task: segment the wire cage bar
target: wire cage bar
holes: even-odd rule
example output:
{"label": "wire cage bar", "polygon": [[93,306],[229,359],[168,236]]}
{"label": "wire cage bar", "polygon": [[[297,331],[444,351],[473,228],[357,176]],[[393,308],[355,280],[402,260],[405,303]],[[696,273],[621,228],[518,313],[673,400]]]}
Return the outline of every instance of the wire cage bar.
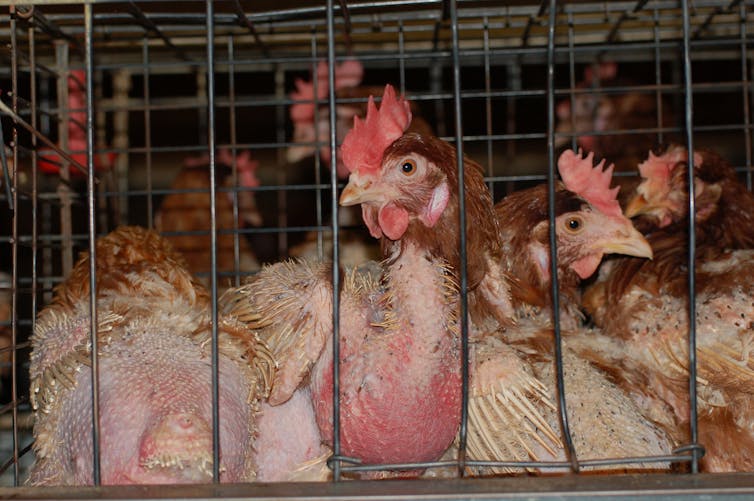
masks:
{"label": "wire cage bar", "polygon": [[[488,2],[472,0],[270,1],[94,1],[32,0],[22,4],[0,1],[0,118],[2,182],[0,193],[0,287],[8,299],[7,317],[0,319],[0,436],[0,497],[41,497],[38,487],[22,487],[34,458],[29,374],[31,343],[37,316],[69,275],[80,252],[96,257],[96,240],[124,223],[156,229],[197,264],[191,270],[207,287],[211,304],[208,350],[212,376],[212,483],[221,482],[220,370],[219,337],[222,291],[256,276],[262,264],[307,255],[332,261],[333,402],[332,481],[325,484],[229,485],[195,488],[171,486],[170,497],[358,497],[362,495],[446,497],[546,496],[569,491],[584,496],[685,495],[750,494],[754,487],[751,477],[698,474],[705,444],[699,443],[696,302],[688,301],[688,345],[684,352],[689,404],[689,431],[669,454],[607,458],[577,455],[569,425],[569,387],[565,384],[556,216],[557,158],[562,149],[602,144],[599,156],[616,162],[615,179],[626,188],[638,184],[635,151],[670,142],[717,150],[729,160],[750,192],[752,188],[752,98],[754,94],[754,2],[745,0]],[[430,462],[366,465],[341,451],[341,292],[346,285],[351,238],[364,230],[337,201],[345,180],[338,175],[343,110],[364,107],[368,94],[338,92],[339,68],[357,59],[364,71],[357,86],[376,88],[392,82],[441,138],[457,150],[460,264],[458,274],[462,392],[457,453]],[[494,201],[520,189],[547,183],[550,293],[558,412],[565,457],[559,460],[476,460],[467,456],[470,379],[469,282],[465,185],[468,157],[480,164]],[[91,358],[92,484],[100,487],[101,402],[96,261],[89,263],[89,354]],[[353,481],[352,476],[419,469],[459,478],[448,482]],[[634,476],[591,477],[575,473],[605,466],[668,465],[681,472],[654,471]],[[611,122],[602,108],[627,96],[641,102],[643,121]],[[572,473],[558,478],[466,478],[482,467],[519,472]],[[688,298],[696,298],[696,224],[689,218],[687,243]],[[304,135],[291,110],[300,105],[312,106],[312,129]],[[93,497],[108,492],[73,488],[47,491],[53,497]],[[688,155],[688,213],[695,214],[694,154]],[[123,497],[163,496],[149,489],[120,491]],[[313,86],[311,98],[296,97],[301,80]],[[175,223],[167,211],[178,201],[187,201]],[[204,226],[186,223],[201,211]],[[379,251],[371,247],[367,258],[379,259]],[[578,122],[581,110],[594,120]]]}

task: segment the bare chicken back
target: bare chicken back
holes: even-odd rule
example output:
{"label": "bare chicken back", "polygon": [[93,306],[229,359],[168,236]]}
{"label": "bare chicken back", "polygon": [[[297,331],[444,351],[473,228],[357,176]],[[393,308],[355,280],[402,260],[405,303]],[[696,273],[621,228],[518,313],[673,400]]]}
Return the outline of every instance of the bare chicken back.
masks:
{"label": "bare chicken back", "polygon": [[[167,244],[155,233],[136,227],[122,227],[97,242],[97,332],[99,363],[99,395],[101,480],[103,484],[180,483],[212,481],[211,327],[206,291],[196,284]],[[36,460],[27,483],[34,485],[92,485],[92,436],[88,277],[89,258],[82,256],[68,280],[57,289],[54,302],[40,313],[32,340],[31,375]],[[250,330],[238,322],[221,318],[218,325],[219,347],[220,472],[222,481],[247,481],[255,479],[256,466],[253,453],[257,401],[266,394],[272,366],[267,349]]]}

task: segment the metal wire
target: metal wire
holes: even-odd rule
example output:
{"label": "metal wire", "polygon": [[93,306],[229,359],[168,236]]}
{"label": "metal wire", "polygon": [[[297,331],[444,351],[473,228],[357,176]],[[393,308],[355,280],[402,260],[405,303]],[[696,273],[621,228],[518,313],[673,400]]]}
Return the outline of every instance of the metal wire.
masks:
{"label": "metal wire", "polygon": [[[689,350],[688,365],[689,376],[690,422],[689,427],[691,444],[696,444],[698,440],[697,419],[697,385],[696,348],[696,296],[695,275],[696,263],[695,202],[693,116],[692,64],[690,52],[690,31],[689,6],[687,0],[683,0],[682,4],[683,14],[683,57],[685,92],[685,111],[686,139],[688,155],[688,230],[689,234],[688,243],[688,317],[689,327],[688,346]],[[699,473],[699,460],[698,451],[692,450],[692,456],[691,469],[692,473]]]}
{"label": "metal wire", "polygon": [[[28,28],[29,57],[14,43],[4,58],[16,58],[22,74],[9,77],[15,85],[29,77],[31,98],[15,88],[0,109],[13,120],[22,137],[13,140],[14,154],[27,157],[13,163],[16,169],[31,158],[33,188],[16,186],[5,198],[16,206],[32,201],[32,231],[0,236],[0,242],[18,251],[32,248],[31,278],[19,269],[13,299],[31,289],[32,314],[17,319],[17,327],[26,333],[38,309],[36,293],[46,293],[65,276],[58,264],[61,249],[69,242],[74,250],[93,246],[98,230],[93,220],[60,233],[57,223],[39,231],[36,211],[57,217],[62,198],[44,185],[54,178],[42,177],[37,187],[36,148],[46,146],[95,184],[92,152],[113,152],[136,165],[135,158],[144,154],[146,185],[138,185],[70,194],[71,203],[94,211],[94,198],[123,199],[128,206],[138,197],[147,197],[146,222],[151,226],[154,207],[167,194],[210,193],[213,226],[207,231],[165,232],[167,236],[212,235],[212,272],[208,272],[215,306],[217,279],[233,276],[236,283],[255,271],[240,269],[239,244],[244,238],[268,234],[286,236],[316,230],[321,246],[326,230],[333,231],[333,261],[340,261],[336,169],[330,170],[330,179],[288,185],[283,167],[274,172],[279,182],[251,189],[256,194],[317,192],[316,224],[277,223],[276,227],[217,229],[215,208],[217,194],[233,194],[235,220],[238,215],[238,195],[250,189],[217,187],[214,174],[217,148],[274,150],[297,144],[284,138],[290,127],[284,110],[294,102],[286,96],[292,76],[308,70],[315,76],[317,62],[328,61],[329,140],[312,142],[313,148],[329,147],[335,162],[337,149],[334,68],[339,48],[355,54],[374,75],[368,85],[397,68],[402,91],[423,108],[437,107],[438,131],[446,126],[442,109],[454,110],[455,135],[439,134],[457,145],[461,201],[463,197],[463,150],[487,154],[487,182],[493,191],[500,183],[527,183],[554,179],[554,139],[564,137],[576,146],[579,135],[656,135],[660,142],[684,129],[664,119],[667,97],[684,94],[688,148],[692,148],[693,103],[736,95],[742,103],[742,115],[693,126],[697,136],[727,133],[739,137],[746,157],[735,159],[752,187],[751,135],[751,2],[712,2],[683,3],[683,28],[678,22],[681,12],[676,1],[586,2],[544,2],[540,5],[508,5],[504,9],[481,6],[479,2],[433,1],[347,3],[342,1],[298,9],[278,7],[245,12],[237,0],[221,13],[208,1],[191,3],[195,12],[174,12],[158,2],[130,2],[134,12],[109,12],[107,8],[87,6],[88,17],[40,4],[27,11],[35,22],[19,21],[0,29],[0,39],[13,38],[19,25]],[[654,127],[562,133],[554,130],[554,105],[563,98],[573,101],[584,96],[611,97],[632,93],[651,95],[657,109]],[[96,108],[109,119],[116,113],[144,116],[144,139],[130,144],[93,149],[93,72],[103,72],[105,87],[119,70],[145,79],[122,104],[106,94]],[[57,77],[67,85],[66,69],[86,68],[88,165],[80,166],[44,121],[70,112],[64,99],[49,107],[43,103],[56,97],[55,89],[34,95]],[[573,468],[654,461],[690,462],[695,472],[700,454],[693,416],[690,449],[660,458],[583,459],[570,454],[570,462],[474,462],[466,460],[386,467],[495,466],[504,467]],[[614,56],[620,62],[651,64],[654,71],[647,83],[595,88],[578,88],[577,70],[600,57]],[[163,167],[181,154],[208,150],[211,156],[210,190],[165,188]],[[207,109],[207,146],[162,138],[163,115]],[[207,71],[207,102],[190,94],[160,95],[160,78]],[[548,145],[549,170],[523,171],[499,167],[498,157],[502,143],[510,147],[506,159],[532,154],[530,144]],[[691,56],[695,65],[720,58],[736,64],[741,76],[717,82],[692,81]],[[247,132],[243,120],[274,106],[276,134],[272,140]],[[217,271],[217,237],[230,234],[234,237],[234,270]],[[339,480],[343,473],[380,470],[386,465],[350,465],[337,448],[331,462]],[[81,46],[83,61],[78,60],[75,47],[63,66],[53,68],[56,40]],[[559,312],[556,243],[550,234],[553,311]],[[214,480],[219,481],[219,414],[213,417]],[[546,110],[548,131],[526,125],[522,115]],[[667,71],[683,44],[683,81],[669,79]],[[338,267],[333,266],[334,335],[336,339],[340,282]],[[265,80],[274,72],[275,82],[258,91],[248,87],[249,74]],[[55,265],[38,273],[37,251],[53,254]],[[467,109],[476,100],[480,105],[480,126],[467,119],[474,114]],[[217,410],[217,359],[213,359],[213,411]],[[332,219],[324,224],[328,207],[321,207],[329,189]],[[415,70],[426,70],[432,81],[417,83]],[[693,221],[690,217],[690,258],[693,267]],[[553,313],[558,351],[560,337],[558,315]],[[363,98],[338,99],[336,104],[361,103]],[[559,374],[559,397],[568,395]],[[693,214],[693,185],[690,181],[690,208]],[[315,114],[324,113],[324,103],[317,103]],[[8,69],[0,67],[0,80],[7,78]],[[76,190],[74,176],[64,186]],[[692,271],[688,297],[694,298]],[[541,78],[545,66],[548,72],[546,87]],[[465,376],[464,409],[469,395]],[[344,15],[342,34],[337,14]],[[15,341],[14,355],[24,343]]]}
{"label": "metal wire", "polygon": [[467,291],[469,290],[467,265],[466,204],[465,179],[464,175],[463,124],[460,92],[461,88],[461,71],[460,58],[458,53],[459,39],[458,33],[459,29],[456,0],[449,0],[449,12],[452,31],[453,61],[454,117],[454,121],[456,136],[456,155],[459,185],[458,189],[459,207],[459,251],[460,271],[459,284],[461,293],[460,310],[461,355],[462,396],[461,419],[459,433],[459,452],[458,465],[459,475],[463,476],[465,471],[468,418],[469,380],[469,345],[468,304]]}
{"label": "metal wire", "polygon": [[555,36],[557,12],[557,0],[549,0],[547,87],[547,139],[548,161],[548,190],[549,248],[552,306],[552,322],[554,334],[554,356],[556,367],[559,417],[566,450],[572,471],[578,472],[580,467],[571,435],[568,419],[563,366],[562,343],[560,325],[560,306],[557,251],[555,195],[556,176],[555,171],[555,147],[554,143],[555,131],[555,110],[554,93],[549,89],[554,89],[554,78]]}
{"label": "metal wire", "polygon": [[212,333],[211,352],[212,406],[213,482],[220,483],[220,426],[219,397],[219,360],[218,337],[218,308],[217,303],[218,293],[217,274],[213,272],[217,269],[217,239],[218,235],[216,195],[216,158],[215,115],[214,39],[215,32],[214,5],[212,0],[206,0],[206,46],[208,66],[207,77],[207,123],[209,159],[210,217],[211,246],[210,261],[210,278],[212,309],[211,314],[211,329]]}
{"label": "metal wire", "polygon": [[[329,127],[329,146],[331,154],[330,177],[332,249],[332,343],[333,365],[332,370],[333,390],[333,435],[332,439],[333,449],[333,457],[341,457],[341,432],[340,351],[340,304],[341,280],[339,238],[337,182],[337,143],[335,87],[335,50],[334,5],[333,0],[327,0],[328,66]],[[333,462],[332,467],[334,482],[340,481],[342,468],[339,460]],[[312,81],[317,82],[317,74],[313,72]],[[314,93],[316,97],[317,92],[315,87]]]}
{"label": "metal wire", "polygon": [[84,4],[84,16],[86,28],[85,47],[86,75],[86,132],[87,154],[87,191],[88,213],[90,313],[91,377],[92,443],[92,464],[93,484],[98,487],[101,483],[101,454],[100,450],[101,442],[99,392],[99,352],[97,310],[97,257],[96,240],[97,236],[95,202],[95,176],[93,150],[93,120],[93,80],[92,13],[92,8],[91,4]]}
{"label": "metal wire", "polygon": [[[19,485],[19,440],[17,427],[18,419],[18,409],[16,404],[18,400],[17,377],[17,351],[16,347],[18,332],[17,315],[13,314],[11,318],[11,391],[12,419],[13,481],[15,486]],[[18,220],[14,216],[12,228],[13,235],[12,256],[11,285],[12,290],[11,307],[12,312],[17,311],[18,299],[15,289],[18,275],[18,243]],[[11,67],[13,78],[13,108],[14,112],[18,109],[17,98],[18,90],[17,86],[18,64],[17,58],[13,54]],[[14,171],[18,170],[17,156],[18,130],[14,127],[12,133],[12,137],[14,156]],[[17,41],[15,21],[11,18],[11,26],[12,30],[11,43],[14,53],[20,52]],[[17,215],[18,207],[18,196],[13,196],[9,201],[12,205],[13,213]],[[18,183],[18,176],[14,174],[13,179],[14,194],[17,193]],[[0,148],[4,153],[5,145],[1,143]],[[6,178],[6,188],[10,180]],[[7,170],[7,164],[3,167]]]}

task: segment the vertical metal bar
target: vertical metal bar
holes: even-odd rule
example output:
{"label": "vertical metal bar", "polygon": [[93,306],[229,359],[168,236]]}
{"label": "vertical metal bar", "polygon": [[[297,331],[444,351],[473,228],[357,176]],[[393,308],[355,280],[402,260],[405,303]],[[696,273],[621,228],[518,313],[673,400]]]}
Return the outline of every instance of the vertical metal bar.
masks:
{"label": "vertical metal bar", "polygon": [[458,464],[459,476],[464,476],[465,468],[468,416],[469,366],[468,319],[468,285],[466,235],[465,189],[463,147],[462,105],[461,98],[461,77],[459,37],[459,26],[456,0],[450,0],[450,16],[452,36],[453,76],[454,102],[458,179],[460,247],[459,251],[460,263],[460,289],[461,293],[460,312],[460,318],[462,353],[461,363],[462,375],[462,399],[461,420],[459,432],[459,451]]}
{"label": "vertical metal bar", "polygon": [[[487,175],[490,177],[494,176],[493,145],[491,137],[493,132],[492,121],[492,111],[491,84],[490,53],[489,26],[488,16],[484,16],[483,23],[483,40],[484,62],[485,90],[486,94],[485,103],[485,111],[486,131],[487,137],[486,141],[487,149]],[[488,181],[488,187],[494,201],[494,182]]]}
{"label": "vertical metal bar", "polygon": [[101,482],[100,473],[100,438],[99,405],[99,369],[97,332],[98,328],[97,309],[96,270],[96,239],[95,178],[93,148],[93,97],[92,86],[93,82],[92,5],[87,2],[84,6],[85,34],[86,122],[87,162],[87,193],[88,215],[90,291],[90,329],[92,368],[91,377],[92,399],[93,482],[95,486],[99,486]]}
{"label": "vertical metal bar", "polygon": [[207,135],[210,163],[210,207],[211,229],[211,292],[212,310],[211,314],[212,330],[211,370],[212,378],[212,412],[213,446],[213,482],[218,483],[220,479],[220,432],[219,393],[219,372],[217,290],[217,231],[216,208],[216,168],[215,147],[216,143],[215,132],[215,104],[214,95],[215,91],[214,68],[215,59],[214,50],[214,6],[212,0],[206,0],[207,59],[207,129]]}
{"label": "vertical metal bar", "polygon": [[751,113],[749,89],[750,84],[748,67],[747,50],[746,8],[743,1],[739,6],[740,20],[740,25],[741,68],[742,82],[742,91],[744,118],[744,129],[743,129],[745,145],[746,169],[746,184],[748,189],[752,190],[752,130]]}
{"label": "vertical metal bar", "polygon": [[399,56],[398,60],[399,64],[399,73],[400,93],[405,95],[406,91],[405,86],[405,45],[403,21],[399,19],[398,30],[398,40]]}
{"label": "vertical metal bar", "polygon": [[[340,432],[340,364],[339,321],[340,278],[338,208],[337,177],[337,152],[335,88],[335,41],[334,18],[334,0],[327,0],[328,78],[329,90],[328,94],[330,114],[329,119],[329,145],[331,152],[331,161],[330,170],[332,242],[332,267],[333,341],[333,453],[337,459],[341,455]],[[336,482],[340,481],[341,469],[340,461],[333,461],[333,475]],[[315,71],[314,76],[314,83],[317,79]],[[317,95],[315,82],[315,96]]]}
{"label": "vertical metal bar", "polygon": [[[312,66],[311,70],[313,89],[314,113],[314,126],[315,130],[314,134],[315,140],[314,158],[315,174],[315,183],[317,186],[321,185],[321,160],[319,140],[319,123],[321,110],[318,102],[319,90],[319,80],[317,76],[317,45],[316,32],[313,32],[311,44],[312,56]],[[316,221],[318,226],[323,225],[322,216],[322,194],[320,188],[316,189],[315,205]],[[317,231],[317,255],[321,260],[324,256],[323,236],[321,231]]]}
{"label": "vertical metal bar", "polygon": [[[521,58],[519,55],[514,62],[507,65],[507,71],[508,81],[511,89],[516,93],[521,92],[522,86]],[[517,101],[515,96],[509,96],[506,100],[507,109],[506,114],[506,132],[511,135],[516,133],[517,129]],[[517,148],[516,141],[510,138],[506,145],[506,154],[507,166],[515,159]],[[515,183],[512,179],[505,182],[505,191],[506,195],[515,191]]]}
{"label": "vertical metal bar", "polygon": [[[436,95],[442,92],[442,77],[443,69],[441,61],[434,59],[431,63],[429,70],[430,84],[430,90],[432,94]],[[440,137],[447,136],[445,122],[445,107],[443,99],[438,99],[434,101],[435,107],[435,112],[436,134]]]}
{"label": "vertical metal bar", "polygon": [[574,52],[575,39],[573,13],[569,10],[567,17],[568,22],[569,74],[570,114],[569,112],[570,130],[572,134],[570,141],[572,150],[576,151],[578,146],[578,135],[576,129],[575,116],[576,102],[575,104],[576,96],[574,92],[576,85],[576,77]]}
{"label": "vertical metal bar", "polygon": [[[18,330],[17,312],[18,302],[18,290],[17,286],[18,276],[18,190],[18,131],[15,118],[12,130],[13,159],[12,194],[12,208],[13,212],[12,225],[12,234],[11,295],[11,394],[12,409],[11,418],[12,423],[13,477],[14,486],[19,486],[19,469],[18,416],[17,365],[17,350],[16,346]],[[11,16],[10,24],[11,38],[11,55],[12,107],[14,114],[18,115],[18,59],[17,55],[19,50],[16,33],[15,7],[10,6]],[[0,146],[4,150],[5,146],[0,136]]]}
{"label": "vertical metal bar", "polygon": [[662,94],[660,88],[662,82],[660,44],[660,33],[659,28],[660,24],[659,17],[659,12],[657,8],[653,9],[654,22],[653,27],[655,62],[655,82],[657,86],[655,93],[657,112],[657,122],[659,130],[658,133],[658,143],[662,143],[664,139],[664,133],[661,129],[665,126],[663,118],[663,107]]}
{"label": "vertical metal bar", "polygon": [[554,135],[555,129],[554,65],[555,51],[555,33],[557,13],[557,0],[550,0],[549,5],[547,59],[547,99],[548,121],[547,128],[548,172],[548,211],[549,221],[550,267],[552,303],[552,317],[555,341],[555,357],[560,419],[566,446],[566,451],[571,463],[571,468],[576,473],[579,469],[579,465],[569,428],[566,402],[562,355],[562,344],[560,328],[560,310],[557,259],[557,243],[555,227],[555,182],[556,184]]}
{"label": "vertical metal bar", "polygon": [[[200,145],[206,145],[207,138],[208,120],[206,108],[199,107],[197,111],[198,116],[197,121],[199,125],[199,135],[198,140]],[[197,100],[201,101],[207,94],[207,76],[202,73],[208,71],[208,69],[202,69],[201,66],[196,66],[196,84]]]}
{"label": "vertical metal bar", "polygon": [[[38,275],[38,193],[37,138],[32,133],[31,140],[32,151],[31,156],[31,174],[32,212],[31,247],[32,251],[31,260],[31,319],[32,325],[31,332],[35,332],[36,324],[38,284],[37,285]],[[28,27],[29,55],[30,91],[30,120],[32,127],[36,130],[38,126],[37,109],[36,65],[35,42],[35,33],[33,25]],[[12,363],[13,368],[18,364]]]}
{"label": "vertical metal bar", "polygon": [[[113,178],[118,195],[113,198],[114,208],[113,212],[115,225],[128,221],[129,162],[128,149],[130,144],[129,129],[129,95],[132,85],[132,74],[130,70],[123,69],[112,73],[112,88],[114,109],[113,114],[113,135],[112,144],[118,153],[112,167],[112,172],[106,172],[108,179]],[[147,165],[147,211],[148,227],[152,226],[152,210],[150,170],[151,165]],[[146,116],[148,106],[145,106],[145,130],[149,129],[150,125]],[[145,146],[149,151],[149,143],[145,141]],[[145,67],[145,62],[143,57],[141,66]],[[104,144],[104,138],[100,144]]]}
{"label": "vertical metal bar", "polygon": [[[62,268],[63,276],[68,276],[73,268],[73,249],[71,212],[72,208],[71,191],[69,187],[70,179],[70,164],[63,159],[60,169],[60,177],[62,182],[58,185],[58,195],[60,199],[60,231],[62,239]],[[59,112],[58,123],[58,144],[68,152],[68,136],[69,114],[68,105],[69,57],[68,42],[56,40],[55,44],[58,72],[57,84],[58,94],[58,108]]]}
{"label": "vertical metal bar", "polygon": [[145,156],[145,162],[147,177],[147,196],[148,224],[149,228],[153,228],[154,224],[153,217],[154,210],[153,206],[152,161],[151,122],[151,101],[150,86],[149,82],[150,78],[150,65],[149,38],[145,35],[142,46],[143,91],[144,99],[144,134]]}
{"label": "vertical metal bar", "polygon": [[236,120],[235,81],[234,36],[232,34],[228,36],[227,50],[228,54],[229,101],[229,119],[232,167],[232,175],[234,191],[232,193],[233,233],[234,278],[234,286],[240,286],[240,238],[238,225],[239,219],[239,181],[237,161],[237,152],[236,145],[237,141]]}
{"label": "vertical metal bar", "polygon": [[[698,439],[697,420],[696,351],[695,261],[696,252],[695,217],[694,153],[693,134],[693,89],[690,47],[690,18],[688,0],[682,0],[683,34],[683,63],[684,73],[686,137],[688,152],[688,201],[689,207],[688,230],[689,234],[688,247],[688,276],[689,368],[690,427],[690,439],[692,444],[696,444]],[[692,473],[699,473],[699,451],[696,447],[691,449],[692,456],[691,467]]]}
{"label": "vertical metal bar", "polygon": [[[52,300],[53,252],[50,245],[44,245],[41,251],[41,267],[42,269],[41,280],[43,290],[42,297],[44,305],[48,303]],[[48,201],[42,204],[40,221],[42,234],[49,235],[52,231],[52,225],[53,215],[51,207],[51,203]],[[50,78],[46,76],[41,78],[39,83],[41,99],[41,109],[50,110]],[[45,136],[49,137],[51,128],[51,119],[49,113],[42,113],[39,119],[40,130]],[[35,149],[33,153],[33,160],[36,164],[38,158],[38,154]],[[33,176],[39,176],[35,167]]]}
{"label": "vertical metal bar", "polygon": [[[283,144],[286,140],[285,122],[286,118],[286,106],[282,104],[285,97],[285,72],[282,65],[278,64],[275,67],[275,72],[276,122],[276,143]],[[288,224],[287,209],[287,190],[280,189],[276,191],[277,211],[277,219],[276,224],[278,228],[287,228]],[[288,231],[279,231],[277,235],[278,247],[278,255],[284,257],[288,255]],[[286,173],[289,169],[279,167],[276,171],[276,181],[279,187],[287,185],[286,178]],[[277,148],[277,165],[285,165],[286,161],[285,156],[285,152],[282,148]]]}

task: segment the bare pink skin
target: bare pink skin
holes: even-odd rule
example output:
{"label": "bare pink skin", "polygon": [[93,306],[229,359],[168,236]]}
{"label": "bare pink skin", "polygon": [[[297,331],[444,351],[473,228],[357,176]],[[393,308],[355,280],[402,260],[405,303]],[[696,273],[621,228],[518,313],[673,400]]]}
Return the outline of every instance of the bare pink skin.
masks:
{"label": "bare pink skin", "polygon": [[[370,316],[379,314],[375,304],[356,302],[351,297],[343,297],[341,305],[341,428],[342,454],[360,459],[366,464],[379,464],[430,461],[438,459],[454,439],[460,420],[461,395],[460,350],[459,340],[447,332],[442,311],[456,306],[443,304],[436,268],[413,245],[406,245],[403,252],[393,265],[402,275],[392,280],[391,287],[398,314],[398,329],[387,333],[369,324],[380,321]],[[317,420],[323,439],[332,441],[332,353],[326,350],[313,369],[311,388]],[[401,312],[400,304],[410,304],[409,311]]]}
{"label": "bare pink skin", "polygon": [[[209,352],[185,337],[172,335],[169,331],[151,331],[144,329],[110,345],[100,359],[100,437],[101,479],[103,485],[210,482],[212,469],[212,406]],[[30,476],[30,484],[92,485],[92,444],[90,371],[81,369],[76,376],[76,387],[61,403],[55,438],[63,444],[55,450],[55,457],[35,466]],[[250,388],[235,363],[220,356],[220,420],[221,482],[249,481],[253,479],[252,445],[253,437],[249,430],[253,410],[246,400]],[[150,461],[166,455],[172,457],[184,467],[147,467]]]}
{"label": "bare pink skin", "polygon": [[304,387],[294,392],[291,398],[281,405],[272,406],[264,402],[260,404],[260,412],[257,419],[258,435],[255,445],[258,481],[267,482],[276,482],[288,480],[293,471],[304,463],[320,456],[325,452],[320,439],[309,389]]}

